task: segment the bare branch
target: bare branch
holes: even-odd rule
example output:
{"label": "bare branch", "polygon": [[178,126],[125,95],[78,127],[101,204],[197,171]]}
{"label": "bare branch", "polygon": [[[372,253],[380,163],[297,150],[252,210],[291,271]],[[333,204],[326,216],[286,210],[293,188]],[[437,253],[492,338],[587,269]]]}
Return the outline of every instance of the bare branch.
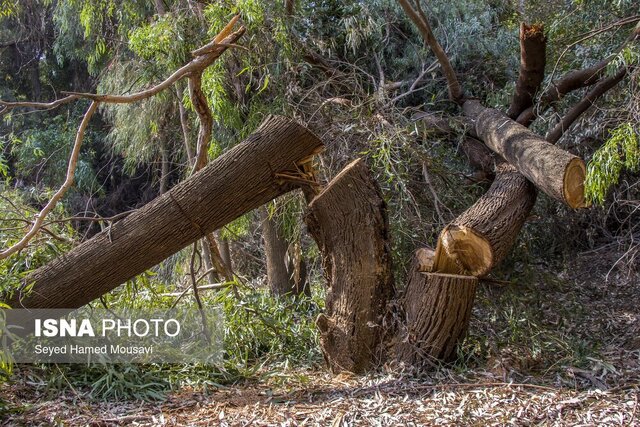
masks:
{"label": "bare branch", "polygon": [[586,94],[582,100],[569,109],[559,122],[546,136],[547,141],[551,143],[556,143],[564,133],[580,116],[583,113],[591,107],[597,99],[620,82],[627,73],[627,68],[623,67],[614,75],[601,80]]}
{"label": "bare branch", "polygon": [[0,114],[4,114],[14,108],[24,108],[45,109],[43,110],[53,109],[63,104],[79,99],[79,96],[75,95],[70,95],[48,103],[36,102],[24,101],[26,102],[14,102],[4,101],[0,100]]}
{"label": "bare branch", "polygon": [[143,91],[129,95],[117,95],[101,94],[66,92],[62,92],[65,94],[75,95],[78,97],[90,99],[96,101],[111,103],[130,103],[151,97],[169,87],[182,78],[192,74],[200,72],[213,63],[229,46],[234,44],[246,31],[245,27],[241,27],[240,29],[226,37],[221,44],[213,47],[202,55],[198,56],[175,72],[162,82],[157,85]]}
{"label": "bare branch", "polygon": [[4,259],[13,254],[25,248],[29,242],[38,232],[41,228],[46,217],[54,208],[58,202],[72,185],[74,181],[75,171],[85,131],[91,118],[99,105],[99,102],[93,101],[85,114],[76,134],[75,140],[71,155],[69,160],[66,177],[64,182],[54,195],[36,217],[34,222],[30,229],[20,241],[0,253],[0,259]]}
{"label": "bare branch", "polygon": [[[435,54],[442,68],[444,74],[447,80],[450,99],[460,105],[464,102],[464,97],[462,89],[448,57],[435,37],[429,24],[426,19],[423,19],[424,15],[421,10],[416,11],[407,0],[398,0],[405,12],[419,29],[426,43]],[[417,0],[418,8],[420,0]]]}
{"label": "bare branch", "polygon": [[189,77],[189,90],[192,104],[198,116],[200,123],[195,161],[193,165],[193,173],[206,166],[208,159],[207,153],[212,131],[213,119],[211,112],[201,86],[201,73],[197,73]]}

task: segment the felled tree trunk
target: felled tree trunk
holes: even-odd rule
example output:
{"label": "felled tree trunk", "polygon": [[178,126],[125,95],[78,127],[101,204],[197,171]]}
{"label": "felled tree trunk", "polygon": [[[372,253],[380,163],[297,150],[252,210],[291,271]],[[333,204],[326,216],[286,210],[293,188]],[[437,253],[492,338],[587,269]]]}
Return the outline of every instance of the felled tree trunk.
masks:
{"label": "felled tree trunk", "polygon": [[94,237],[39,269],[26,278],[25,284],[34,286],[32,292],[20,299],[14,298],[9,303],[14,307],[45,308],[78,308],[157,264],[172,254],[249,211],[297,187],[292,181],[279,178],[280,172],[290,176],[298,174],[296,164],[321,150],[322,142],[302,126],[285,117],[270,117],[246,140],[224,154],[187,180]]}
{"label": "felled tree trunk", "polygon": [[584,188],[586,168],[583,160],[576,156],[549,143],[523,126],[517,123],[497,110],[484,107],[478,101],[467,101],[464,105],[465,114],[474,120],[476,132],[486,145],[515,167],[522,174],[548,195],[555,199],[565,203],[572,208],[585,207]]}
{"label": "felled tree trunk", "polygon": [[309,213],[306,219],[309,230],[319,246],[323,260],[324,273],[328,284],[325,313],[318,316],[317,323],[321,334],[320,339],[325,360],[333,372],[347,371],[360,373],[375,365],[379,361],[382,332],[381,325],[386,306],[393,293],[390,246],[386,207],[379,188],[364,162],[360,159],[348,165],[309,205]]}
{"label": "felled tree trunk", "polygon": [[415,257],[410,273],[406,292],[402,301],[406,327],[399,332],[399,341],[395,347],[395,353],[397,360],[414,365],[421,365],[441,361],[448,361],[455,353],[456,346],[467,332],[478,279],[477,277],[438,273],[426,273],[419,271],[420,264],[419,257]]}
{"label": "felled tree trunk", "polygon": [[421,270],[453,274],[462,274],[481,277],[487,274],[507,256],[535,202],[536,196],[535,187],[514,168],[505,162],[497,166],[495,179],[488,191],[473,205],[442,230],[439,237],[432,268],[421,268]]}
{"label": "felled tree trunk", "polygon": [[294,283],[292,275],[289,270],[286,259],[288,244],[284,237],[279,225],[275,219],[270,216],[266,208],[262,212],[263,217],[262,222],[262,228],[267,270],[267,284],[273,296],[282,296],[294,292]]}

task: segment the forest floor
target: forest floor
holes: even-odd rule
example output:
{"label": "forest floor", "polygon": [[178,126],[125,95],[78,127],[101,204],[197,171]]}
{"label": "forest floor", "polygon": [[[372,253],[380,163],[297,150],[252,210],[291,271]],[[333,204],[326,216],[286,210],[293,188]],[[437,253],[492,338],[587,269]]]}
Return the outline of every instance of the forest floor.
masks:
{"label": "forest floor", "polygon": [[478,292],[470,333],[455,364],[437,367],[427,372],[409,372],[389,367],[369,376],[331,375],[322,370],[295,369],[265,370],[258,378],[227,386],[204,389],[183,388],[167,394],[162,402],[122,401],[97,401],[74,389],[51,393],[33,385],[26,373],[1,388],[0,395],[11,410],[0,425],[150,425],[188,426],[221,425],[319,425],[326,426],[377,425],[640,425],[639,391],[640,387],[640,277],[622,271],[597,268],[608,261],[598,252],[583,256],[561,270],[546,266],[513,266],[514,273],[498,283],[485,283]]}

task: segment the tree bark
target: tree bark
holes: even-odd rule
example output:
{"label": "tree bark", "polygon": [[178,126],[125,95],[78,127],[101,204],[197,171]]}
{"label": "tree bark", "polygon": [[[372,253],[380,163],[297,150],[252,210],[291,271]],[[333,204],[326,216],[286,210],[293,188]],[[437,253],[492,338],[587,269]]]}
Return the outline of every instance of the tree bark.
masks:
{"label": "tree bark", "polygon": [[262,214],[263,215],[262,224],[263,237],[267,269],[267,284],[273,296],[282,296],[294,292],[294,283],[292,275],[288,268],[288,264],[286,259],[288,244],[284,237],[280,226],[274,218],[270,216],[268,210],[264,208]]}
{"label": "tree bark", "polygon": [[533,98],[543,80],[546,61],[546,38],[544,35],[544,27],[540,24],[528,25],[523,22],[520,27],[520,48],[521,56],[519,76],[512,101],[508,110],[507,115],[515,121],[524,110],[533,105]]}
{"label": "tree bark", "polygon": [[219,243],[220,241],[220,253],[221,259],[225,267],[228,271],[233,272],[233,264],[232,260],[230,247],[228,239],[222,236],[220,232],[216,232],[216,238]]}
{"label": "tree bark", "polygon": [[456,345],[460,342],[467,332],[478,280],[477,277],[436,273],[424,273],[417,270],[419,263],[414,260],[409,276],[409,280],[403,302],[406,327],[399,335],[400,340],[395,347],[395,355],[398,360],[412,365],[432,364],[439,361],[449,361],[455,354]]}
{"label": "tree bark", "polygon": [[233,148],[192,177],[110,227],[105,231],[37,270],[25,279],[25,285],[33,285],[32,291],[19,300],[17,296],[10,301],[12,307],[43,308],[78,308],[157,264],[172,254],[192,243],[197,239],[219,228],[247,212],[297,187],[293,181],[282,179],[279,174],[295,175],[299,173],[296,164],[321,150],[322,142],[302,126],[285,117],[270,117],[246,140]]}
{"label": "tree bark", "polygon": [[585,207],[584,190],[584,183],[586,172],[584,161],[578,157],[551,144],[525,127],[517,123],[497,110],[484,107],[477,101],[467,101],[464,105],[465,113],[474,120],[476,132],[488,147],[502,157],[539,188],[551,197],[564,203],[573,208]]}
{"label": "tree bark", "polygon": [[317,196],[311,201],[306,219],[309,231],[318,244],[322,255],[324,272],[328,285],[326,300],[326,311],[318,317],[317,322],[320,332],[320,341],[325,360],[333,372],[349,371],[360,374],[380,361],[382,330],[381,326],[387,303],[393,294],[390,245],[386,206],[379,188],[362,159],[358,159],[350,164]]}
{"label": "tree bark", "polygon": [[487,192],[473,205],[459,216],[441,232],[435,254],[432,269],[420,269],[424,271],[429,271],[454,274],[462,274],[481,277],[487,274],[507,256],[535,202],[536,196],[535,187],[512,166],[502,162],[497,168],[496,178]]}

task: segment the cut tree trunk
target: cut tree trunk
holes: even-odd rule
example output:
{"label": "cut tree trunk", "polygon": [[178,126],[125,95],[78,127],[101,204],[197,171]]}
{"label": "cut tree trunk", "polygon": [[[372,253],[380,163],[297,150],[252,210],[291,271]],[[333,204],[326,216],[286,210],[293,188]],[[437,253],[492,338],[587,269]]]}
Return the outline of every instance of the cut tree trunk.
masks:
{"label": "cut tree trunk", "polygon": [[275,219],[271,216],[265,207],[262,213],[262,228],[267,270],[267,284],[273,296],[282,296],[294,292],[294,283],[292,275],[288,268],[286,260],[288,244],[284,237],[280,226]]}
{"label": "cut tree trunk", "polygon": [[477,277],[437,273],[425,273],[418,271],[420,263],[415,260],[409,275],[409,280],[403,302],[406,327],[399,335],[399,341],[395,347],[395,355],[398,360],[416,366],[442,361],[448,361],[454,356],[456,347],[467,332],[478,280]]}
{"label": "cut tree trunk", "polygon": [[277,175],[295,176],[298,172],[297,163],[307,161],[308,157],[321,151],[322,142],[302,126],[285,117],[269,117],[252,135],[188,179],[91,239],[37,270],[25,279],[25,284],[33,286],[33,290],[19,301],[16,297],[9,302],[12,307],[45,308],[76,308],[88,303],[155,265],[206,234],[212,232],[242,215],[297,187],[293,180],[286,180]]}
{"label": "cut tree trunk", "polygon": [[428,268],[428,261],[421,262],[420,270],[454,274],[461,274],[480,277],[487,274],[507,256],[535,202],[536,196],[535,187],[512,166],[502,162],[496,169],[496,178],[487,192],[473,205],[459,216],[442,231],[439,237],[432,268]]}
{"label": "cut tree trunk", "polygon": [[346,371],[360,373],[376,365],[380,359],[380,346],[383,333],[381,326],[387,303],[393,294],[390,245],[385,203],[380,190],[363,160],[359,159],[350,164],[334,178],[322,192],[311,201],[307,218],[308,229],[318,244],[323,258],[324,273],[327,280],[326,311],[318,317],[317,322],[320,332],[321,347],[326,361],[333,372]]}
{"label": "cut tree trunk", "polygon": [[476,132],[488,147],[501,156],[540,189],[553,198],[562,202],[573,208],[585,207],[584,190],[584,184],[586,169],[584,161],[576,156],[549,143],[523,126],[517,123],[497,110],[484,107],[477,101],[467,101],[464,105],[465,114],[474,119]]}
{"label": "cut tree trunk", "polygon": [[544,78],[544,72],[546,61],[546,39],[544,35],[544,27],[540,24],[528,25],[521,22],[520,31],[520,48],[521,56],[519,76],[516,85],[513,98],[507,113],[509,117],[515,120],[525,110],[533,105],[533,99],[535,94]]}

